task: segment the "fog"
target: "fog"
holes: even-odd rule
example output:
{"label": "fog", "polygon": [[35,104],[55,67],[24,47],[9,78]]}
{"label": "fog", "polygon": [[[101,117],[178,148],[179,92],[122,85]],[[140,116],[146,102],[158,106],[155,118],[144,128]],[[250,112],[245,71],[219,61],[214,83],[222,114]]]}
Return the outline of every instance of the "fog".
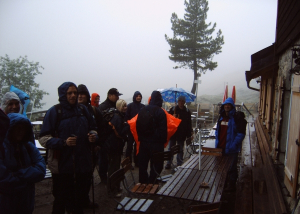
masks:
{"label": "fog", "polygon": [[[27,55],[30,61],[39,62],[44,68],[42,75],[36,76],[36,82],[40,84],[40,88],[51,94],[44,97],[45,109],[58,102],[57,89],[59,85],[66,81],[71,81],[77,84],[85,84],[91,93],[96,92],[100,94],[101,102],[105,100],[107,92],[110,88],[115,87],[124,95],[120,97],[129,100],[135,91],[140,91],[146,100],[153,90],[160,88],[180,87],[190,91],[192,87],[193,77],[192,69],[173,69],[177,64],[168,59],[170,48],[163,35],[173,36],[170,19],[173,12],[177,13],[179,18],[183,18],[184,8],[184,0],[117,0],[113,1],[105,0],[76,0],[0,0],[0,57],[8,54],[11,59]],[[270,45],[275,42],[277,2],[270,0],[251,0],[246,1],[236,0],[209,0],[208,22],[217,23],[216,31],[221,28],[225,43],[221,53],[213,58],[218,62],[218,67],[213,71],[209,71],[200,78],[202,82],[199,86],[198,95],[223,93],[225,83],[229,84],[229,94],[234,84],[237,90],[246,88],[245,71],[250,69],[251,64],[250,55]]]}

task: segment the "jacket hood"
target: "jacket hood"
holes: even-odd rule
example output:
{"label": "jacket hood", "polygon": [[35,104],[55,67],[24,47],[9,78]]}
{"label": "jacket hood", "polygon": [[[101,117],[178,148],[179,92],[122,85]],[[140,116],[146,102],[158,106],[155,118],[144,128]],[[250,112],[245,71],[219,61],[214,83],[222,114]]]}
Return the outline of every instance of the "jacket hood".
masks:
{"label": "jacket hood", "polygon": [[231,104],[235,109],[235,105],[233,99],[230,97],[226,99],[225,102],[221,105],[224,106],[226,104]]}
{"label": "jacket hood", "polygon": [[91,99],[89,91],[86,86],[87,85],[81,84],[79,85],[78,86],[78,94],[81,93],[81,94],[85,94],[87,97],[87,102],[90,103],[91,101]]}
{"label": "jacket hood", "polygon": [[153,91],[151,95],[151,99],[149,105],[155,105],[161,107],[162,107],[162,103],[163,101],[161,93],[158,91]]}
{"label": "jacket hood", "polygon": [[[142,94],[138,91],[136,91],[133,96],[133,102],[137,102],[136,99],[136,98],[139,94],[142,98]],[[138,103],[140,103],[139,101]]]}
{"label": "jacket hood", "polygon": [[7,92],[4,96],[1,103],[1,109],[4,111],[7,106],[11,100],[18,100],[20,104],[21,106],[22,104],[19,98],[16,93],[12,92]]}
{"label": "jacket hood", "polygon": [[231,111],[229,112],[231,113],[235,113],[236,112],[235,107],[235,105],[233,100],[230,96],[229,99],[228,97],[222,105],[220,111],[221,115],[225,110],[224,109],[224,105],[227,104],[231,104],[233,107]]}
{"label": "jacket hood", "polygon": [[18,124],[24,124],[26,127],[27,128],[25,140],[26,141],[28,142],[31,138],[32,135],[33,137],[33,132],[31,123],[29,119],[25,116],[21,114],[17,113],[10,113],[7,115],[10,120],[9,128],[8,131],[7,136],[9,137],[14,126],[16,126]]}
{"label": "jacket hood", "polygon": [[91,100],[91,105],[97,107],[99,106],[99,101],[98,103],[94,104],[96,103],[94,102],[97,96],[98,97],[99,95],[99,100],[100,102],[100,95],[96,93],[92,93]]}
{"label": "jacket hood", "polygon": [[[71,106],[67,100],[67,91],[70,86],[75,86],[77,90],[78,90],[76,85],[74,83],[70,82],[64,82],[63,84],[59,86],[58,90],[59,100],[60,103],[63,107],[70,108]],[[78,103],[77,99],[76,101],[76,105]]]}

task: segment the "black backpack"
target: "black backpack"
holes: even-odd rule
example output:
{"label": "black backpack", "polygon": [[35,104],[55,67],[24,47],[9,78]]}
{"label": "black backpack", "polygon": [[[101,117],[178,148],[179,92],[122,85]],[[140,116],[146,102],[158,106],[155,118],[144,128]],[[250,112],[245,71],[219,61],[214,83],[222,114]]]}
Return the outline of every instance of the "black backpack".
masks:
{"label": "black backpack", "polygon": [[115,112],[118,111],[114,108],[109,108],[107,109],[103,111],[102,110],[102,114],[104,121],[105,124],[103,128],[105,129],[103,131],[104,135],[104,140],[108,137],[111,132],[113,132],[112,128],[109,124],[109,123],[113,117]]}
{"label": "black backpack", "polygon": [[158,107],[153,108],[150,110],[147,105],[146,107],[142,108],[138,114],[136,125],[136,127],[138,134],[141,134],[145,136],[148,136],[154,133],[155,124],[154,113],[160,108]]}

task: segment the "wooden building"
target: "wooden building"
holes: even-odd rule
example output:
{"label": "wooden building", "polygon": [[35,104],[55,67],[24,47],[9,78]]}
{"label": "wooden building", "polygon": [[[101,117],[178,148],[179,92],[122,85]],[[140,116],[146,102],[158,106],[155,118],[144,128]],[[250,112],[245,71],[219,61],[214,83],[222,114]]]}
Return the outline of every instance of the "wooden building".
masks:
{"label": "wooden building", "polygon": [[[300,134],[300,38],[300,0],[278,0],[276,31],[275,43],[255,53],[251,57],[251,70],[245,72],[248,89],[256,90],[260,92],[259,115],[257,119],[263,131],[263,136],[266,140],[268,145],[268,152],[272,159],[273,163],[279,166],[279,170],[278,178],[283,190],[282,193],[288,206],[293,207],[295,202],[299,189],[299,182],[300,178],[299,174]],[[252,81],[260,82],[260,88],[255,88],[251,86]]]}

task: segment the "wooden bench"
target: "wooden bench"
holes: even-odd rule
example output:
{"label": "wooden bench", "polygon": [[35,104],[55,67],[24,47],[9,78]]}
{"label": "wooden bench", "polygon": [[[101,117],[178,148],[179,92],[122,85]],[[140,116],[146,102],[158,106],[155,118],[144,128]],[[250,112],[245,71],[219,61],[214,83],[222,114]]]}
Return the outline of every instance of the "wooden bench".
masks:
{"label": "wooden bench", "polygon": [[131,192],[141,194],[155,194],[157,192],[159,185],[157,184],[145,184],[137,183],[131,190]]}

